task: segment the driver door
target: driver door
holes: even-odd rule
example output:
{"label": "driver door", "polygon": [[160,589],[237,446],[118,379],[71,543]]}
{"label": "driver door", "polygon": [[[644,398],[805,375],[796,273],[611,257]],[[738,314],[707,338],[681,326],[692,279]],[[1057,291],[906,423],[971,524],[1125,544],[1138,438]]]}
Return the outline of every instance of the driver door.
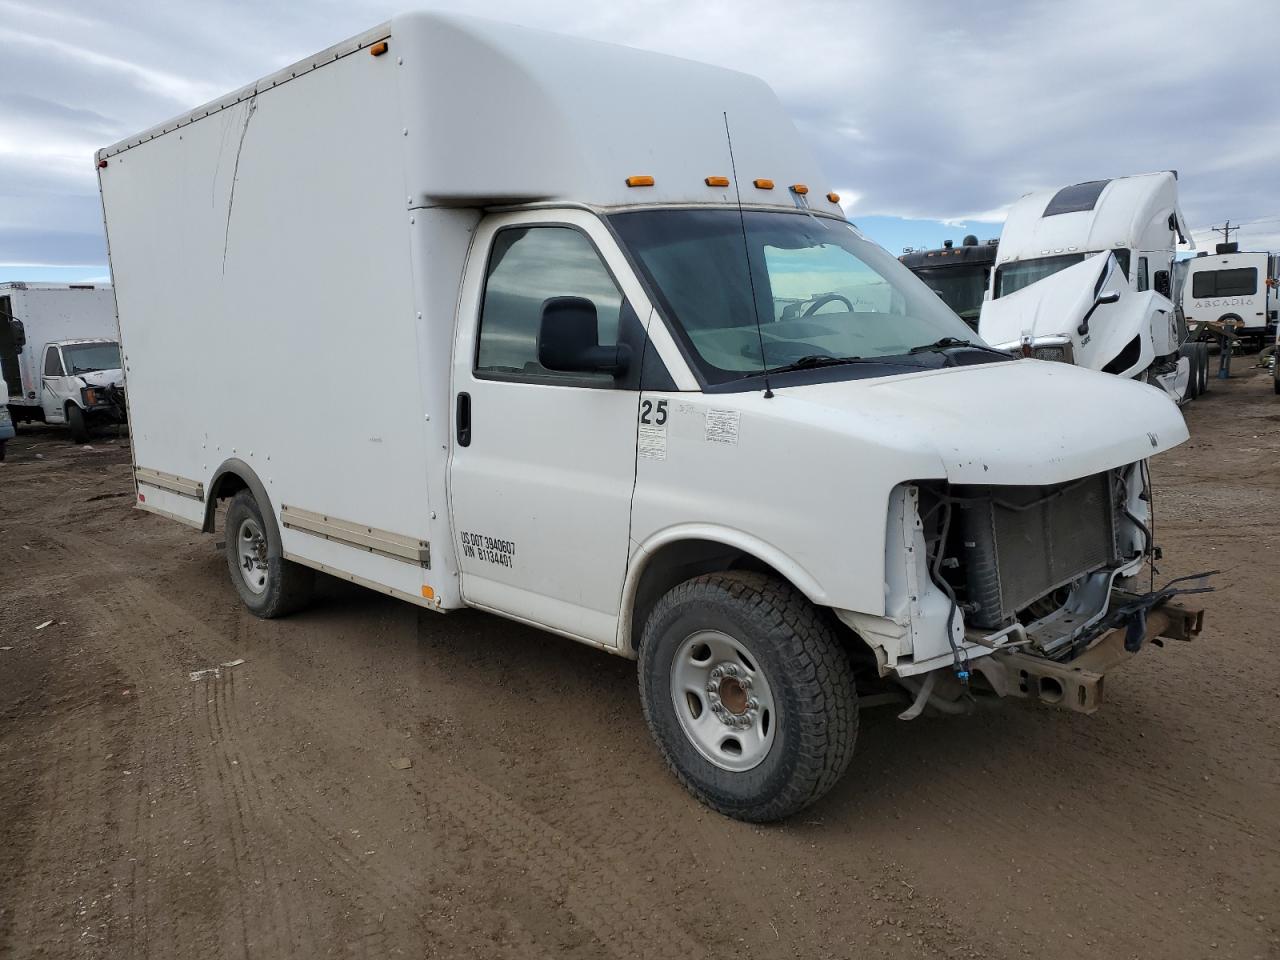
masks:
{"label": "driver door", "polygon": [[[598,219],[582,211],[541,211],[493,216],[478,228],[460,302],[453,364],[454,431],[449,478],[450,502],[463,597],[470,604],[605,646],[615,646],[620,599],[628,560],[631,504],[635,478],[641,356],[645,335],[640,319],[652,315],[613,240]],[[553,297],[584,297],[596,308],[598,344],[639,343],[630,372],[616,377],[603,373],[565,373],[547,369],[539,362],[538,343],[543,304]]]}
{"label": "driver door", "polygon": [[66,373],[60,349],[57,345],[51,344],[46,346],[43,361],[41,383],[41,405],[47,423],[63,423],[65,419],[64,409]]}

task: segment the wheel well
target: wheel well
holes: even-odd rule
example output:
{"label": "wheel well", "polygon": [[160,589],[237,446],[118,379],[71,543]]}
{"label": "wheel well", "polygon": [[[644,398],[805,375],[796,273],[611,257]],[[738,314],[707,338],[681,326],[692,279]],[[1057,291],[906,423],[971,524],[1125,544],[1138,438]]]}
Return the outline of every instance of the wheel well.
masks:
{"label": "wheel well", "polygon": [[214,519],[218,503],[223,500],[235,496],[239,491],[251,489],[247,481],[236,472],[226,471],[216,477],[206,497],[205,515],[201,532],[214,533]]}
{"label": "wheel well", "polygon": [[[795,586],[788,578],[772,565],[737,547],[715,541],[693,539],[677,541],[664,545],[650,558],[640,576],[632,602],[629,636],[632,651],[638,651],[649,614],[662,596],[678,584],[707,573],[735,570],[751,571],[764,573]],[[853,654],[868,655],[869,649],[859,636],[826,608],[821,608]]]}

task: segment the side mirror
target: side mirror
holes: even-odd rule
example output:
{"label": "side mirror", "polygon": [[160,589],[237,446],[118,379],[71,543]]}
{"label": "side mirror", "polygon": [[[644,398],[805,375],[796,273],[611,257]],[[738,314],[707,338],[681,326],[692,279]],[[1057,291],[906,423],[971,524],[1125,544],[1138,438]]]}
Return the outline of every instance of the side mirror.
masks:
{"label": "side mirror", "polygon": [[538,359],[543,367],[554,371],[584,373],[607,373],[616,378],[623,376],[629,370],[631,350],[625,343],[602,347],[599,343],[597,313],[592,301],[579,297],[553,297],[543,303],[538,342]]}
{"label": "side mirror", "polygon": [[1102,289],[1102,285],[1109,281],[1115,268],[1115,257],[1111,256],[1104,274],[1100,279],[1094,301],[1077,328],[1077,334],[1083,337],[1089,334],[1089,323],[1093,314],[1099,306],[1117,303],[1121,296],[1120,291],[1114,289],[1106,290]]}
{"label": "side mirror", "polygon": [[1120,292],[1115,290],[1101,292],[1094,301],[1098,305],[1112,304],[1120,300]]}
{"label": "side mirror", "polygon": [[25,329],[22,321],[13,318],[10,322],[11,339],[17,352],[21,352],[26,343]]}

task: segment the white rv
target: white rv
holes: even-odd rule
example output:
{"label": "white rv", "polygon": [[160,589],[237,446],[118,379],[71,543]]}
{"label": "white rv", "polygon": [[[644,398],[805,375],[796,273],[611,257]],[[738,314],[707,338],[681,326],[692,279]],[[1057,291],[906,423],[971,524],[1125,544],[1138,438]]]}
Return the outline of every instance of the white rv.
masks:
{"label": "white rv", "polygon": [[1208,355],[1205,345],[1184,345],[1186,337],[1174,310],[1173,265],[1179,239],[1189,236],[1178,204],[1176,173],[1165,172],[1088,182],[1029,194],[1014,203],[1001,234],[987,297],[979,321],[979,333],[988,343],[1023,355],[1071,363],[1129,378],[1141,378],[1160,386],[1177,400],[1189,399],[1207,387]]}
{"label": "white rv", "polygon": [[112,288],[85,284],[0,282],[0,374],[9,385],[7,406],[15,422],[36,421],[67,425],[74,442],[84,443],[93,424],[124,422],[123,376]]}
{"label": "white rv", "polygon": [[[1069,366],[1022,361],[965,341],[969,329],[922,283],[852,226],[774,95],[759,79],[683,60],[470,19],[410,13],[97,154],[126,362],[138,507],[208,532],[223,524],[229,577],[250,612],[270,618],[300,607],[318,570],[440,613],[475,606],[637,660],[646,720],[667,762],[695,795],[722,813],[757,821],[788,815],[828,791],[850,761],[857,723],[856,677],[910,688],[908,711],[964,709],[965,694],[1026,696],[1084,711],[1097,708],[1105,668],[1147,637],[1194,634],[1199,619],[1166,599],[1120,592],[1152,552],[1146,459],[1187,438],[1178,409],[1156,390]],[[345,401],[332,387],[350,375],[380,383],[378,409]]]}
{"label": "white rv", "polygon": [[1277,318],[1280,313],[1280,292],[1277,288],[1277,280],[1280,276],[1280,256],[1263,252],[1239,251],[1237,243],[1219,243],[1213,254],[1202,252],[1186,262],[1181,297],[1182,310],[1189,328],[1207,322],[1218,322],[1231,329],[1241,338],[1255,341],[1260,348],[1275,339]]}

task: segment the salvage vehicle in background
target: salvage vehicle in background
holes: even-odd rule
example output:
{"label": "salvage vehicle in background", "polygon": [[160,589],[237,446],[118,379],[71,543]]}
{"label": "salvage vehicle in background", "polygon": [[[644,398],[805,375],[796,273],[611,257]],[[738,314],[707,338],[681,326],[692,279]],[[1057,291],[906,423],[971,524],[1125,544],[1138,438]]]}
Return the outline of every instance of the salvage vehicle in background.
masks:
{"label": "salvage vehicle in background", "polygon": [[1280,314],[1280,293],[1276,283],[1280,275],[1280,255],[1263,252],[1240,251],[1236,242],[1217,244],[1212,256],[1206,250],[1185,262],[1185,276],[1180,290],[1182,309],[1188,325],[1193,331],[1198,324],[1217,322],[1241,339],[1251,341],[1260,349],[1277,337],[1277,318]]}
{"label": "salvage vehicle in background", "polygon": [[[851,225],[776,97],[759,79],[690,61],[462,17],[410,13],[96,154],[127,369],[138,507],[212,533],[222,502],[228,575],[249,611],[276,618],[306,605],[318,570],[440,613],[474,606],[637,660],[641,703],[658,747],[682,784],[713,809],[750,821],[786,817],[828,792],[853,757],[860,683],[910,690],[908,718],[928,707],[955,712],[980,695],[1027,697],[1088,713],[1100,704],[1104,671],[1158,636],[1190,638],[1200,618],[1135,580],[1154,551],[1147,458],[1187,439],[1179,411],[1160,391],[1081,368],[1023,360],[968,342],[969,329],[928,287]],[[317,383],[334,370],[377,370],[383,393],[376,419],[359,404],[329,403],[317,419]],[[192,390],[192,358],[212,374]]]}
{"label": "salvage vehicle in background", "polygon": [[73,442],[85,443],[93,425],[125,422],[124,374],[120,357],[114,299],[111,288],[85,284],[64,284],[0,282],[0,372],[13,390],[6,398],[14,422],[40,421],[52,424],[66,424]]}
{"label": "salvage vehicle in background", "polygon": [[1178,204],[1176,172],[1168,171],[1081,183],[1028,194],[1014,203],[1002,231],[986,302],[982,308],[978,329],[985,342],[1017,354],[1077,365],[1158,385],[1179,403],[1193,398],[1208,387],[1208,345],[1191,343],[1174,307],[1173,263],[1180,240],[1194,247]]}
{"label": "salvage vehicle in background", "polygon": [[963,320],[976,332],[981,309],[989,286],[991,269],[994,265],[998,240],[990,240],[981,245],[975,235],[966,235],[958,248],[949,240],[939,249],[905,250],[898,259],[923,281]]}
{"label": "salvage vehicle in background", "polygon": [[[7,405],[0,405],[0,462],[4,462],[7,442],[16,435],[15,430]],[[4,380],[0,377],[0,396],[7,396],[7,387]]]}

